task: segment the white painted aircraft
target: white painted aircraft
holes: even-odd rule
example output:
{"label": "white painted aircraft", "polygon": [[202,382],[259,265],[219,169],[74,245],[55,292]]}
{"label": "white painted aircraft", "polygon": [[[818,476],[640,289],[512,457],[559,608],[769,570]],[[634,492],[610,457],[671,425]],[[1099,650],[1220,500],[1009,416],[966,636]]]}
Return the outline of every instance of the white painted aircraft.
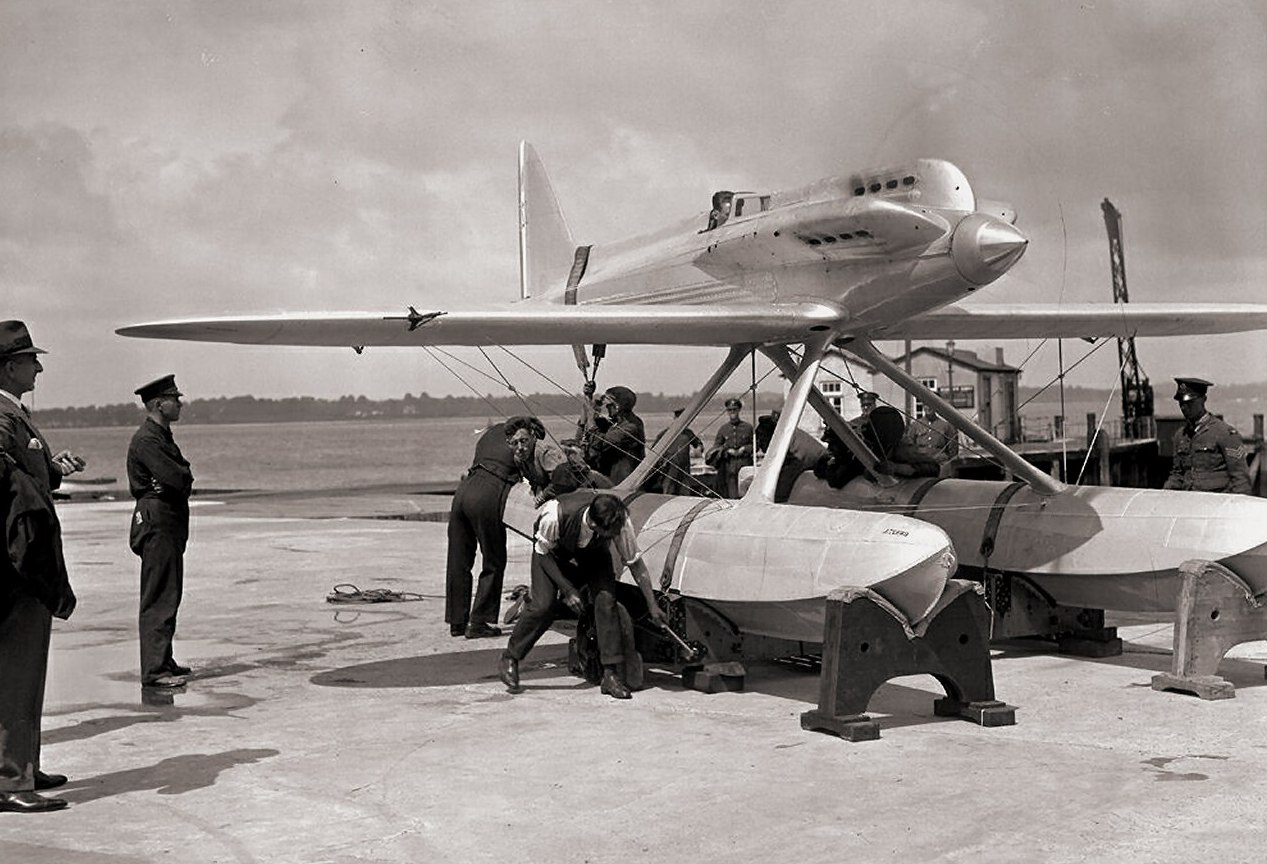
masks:
{"label": "white painted aircraft", "polygon": [[[1062,603],[1107,608],[1173,608],[1176,565],[1191,557],[1223,562],[1259,593],[1267,589],[1267,502],[1240,496],[1064,486],[1027,463],[880,354],[871,343],[877,339],[1165,336],[1267,329],[1267,306],[1244,304],[953,305],[1003,275],[1024,253],[1027,243],[1007,205],[978,200],[962,171],[945,161],[928,160],[830,178],[786,192],[725,192],[714,196],[714,209],[642,237],[606,246],[575,245],[541,163],[529,145],[520,148],[521,300],[479,310],[442,305],[399,312],[317,313],[159,322],[121,328],[124,336],[270,345],[344,346],[664,344],[730,346],[730,352],[661,440],[664,447],[693,419],[750,352],[762,350],[794,381],[765,458],[747,494],[739,501],[645,494],[630,504],[648,565],[670,592],[694,599],[736,634],[812,643],[823,640],[824,596],[839,587],[868,587],[894,605],[916,627],[936,608],[959,561],[1031,576]],[[937,483],[859,481],[840,491],[803,477],[790,504],[774,504],[775,484],[801,410],[810,403],[875,475],[878,460],[813,386],[825,348],[837,345],[879,367],[998,459],[1024,486],[948,480]],[[620,488],[637,490],[662,455],[654,450]],[[530,503],[509,504],[506,520],[530,519]],[[989,552],[981,540],[995,509]],[[799,364],[786,346],[804,345]]]}

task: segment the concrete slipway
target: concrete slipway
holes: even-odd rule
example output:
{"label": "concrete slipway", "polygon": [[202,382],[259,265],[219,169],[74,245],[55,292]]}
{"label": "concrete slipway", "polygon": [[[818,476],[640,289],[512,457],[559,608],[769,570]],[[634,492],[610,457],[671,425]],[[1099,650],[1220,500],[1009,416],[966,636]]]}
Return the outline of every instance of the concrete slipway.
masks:
{"label": "concrete slipway", "polygon": [[[1235,700],[1210,702],[1150,690],[1150,675],[1168,668],[1169,626],[1149,623],[1124,628],[1128,653],[1096,662],[1013,648],[998,651],[994,666],[999,697],[1019,707],[1017,726],[989,729],[931,715],[937,684],[924,676],[886,684],[870,707],[884,718],[881,741],[853,744],[800,729],[798,717],[817,700],[817,676],[775,665],[751,667],[746,692],[708,695],[682,690],[676,679],[658,674],[631,702],[617,703],[568,675],[561,638],[551,633],[525,665],[527,692],[509,696],[493,674],[501,640],[452,640],[442,622],[445,531],[441,522],[346,518],[448,509],[444,498],[379,490],[337,496],[233,498],[196,507],[176,656],[196,668],[196,679],[168,704],[145,704],[136,678],[136,561],[126,549],[127,503],[73,503],[62,506],[69,562],[81,603],[72,621],[56,624],[44,726],[44,768],[70,774],[68,811],[36,815],[0,814],[0,861],[30,864],[133,862],[429,862],[1042,861],[1267,862],[1267,693],[1262,668],[1267,642],[1241,646],[1220,670],[1239,687]],[[339,582],[423,593],[419,602],[334,607],[324,595]],[[526,545],[513,547],[509,582],[526,571]]]}

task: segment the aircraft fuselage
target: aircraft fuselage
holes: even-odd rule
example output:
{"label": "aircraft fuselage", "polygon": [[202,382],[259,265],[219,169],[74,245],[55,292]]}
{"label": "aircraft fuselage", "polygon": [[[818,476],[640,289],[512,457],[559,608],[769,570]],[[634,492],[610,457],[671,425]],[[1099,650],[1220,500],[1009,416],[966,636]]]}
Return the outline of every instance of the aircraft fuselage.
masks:
{"label": "aircraft fuselage", "polygon": [[[937,160],[920,160],[891,170],[833,178],[783,193],[734,193],[735,214],[710,230],[706,213],[619,243],[592,247],[574,299],[578,305],[607,303],[664,304],[782,303],[815,300],[836,306],[851,324],[867,330],[956,301],[1005,272],[1022,255],[1027,241],[1011,224],[995,216],[976,212],[975,198],[964,175],[953,164]],[[561,287],[536,299],[549,303],[563,302],[567,294]]]}

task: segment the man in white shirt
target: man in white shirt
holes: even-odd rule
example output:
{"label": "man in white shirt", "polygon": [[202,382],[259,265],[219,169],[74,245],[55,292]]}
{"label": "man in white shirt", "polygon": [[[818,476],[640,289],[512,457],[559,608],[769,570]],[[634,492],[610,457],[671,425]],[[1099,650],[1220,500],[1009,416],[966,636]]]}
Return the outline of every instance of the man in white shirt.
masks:
{"label": "man in white shirt", "polygon": [[579,616],[585,607],[576,586],[589,585],[594,607],[595,628],[603,671],[601,692],[618,699],[630,699],[632,694],[617,670],[624,659],[616,595],[618,568],[628,567],[646,602],[652,620],[662,627],[666,617],[656,602],[651,582],[623,501],[613,495],[584,490],[564,494],[544,504],[539,511],[534,534],[534,547],[531,566],[531,599],[516,624],[499,664],[499,677],[513,693],[519,690],[518,665],[555,620],[560,594],[564,604]]}

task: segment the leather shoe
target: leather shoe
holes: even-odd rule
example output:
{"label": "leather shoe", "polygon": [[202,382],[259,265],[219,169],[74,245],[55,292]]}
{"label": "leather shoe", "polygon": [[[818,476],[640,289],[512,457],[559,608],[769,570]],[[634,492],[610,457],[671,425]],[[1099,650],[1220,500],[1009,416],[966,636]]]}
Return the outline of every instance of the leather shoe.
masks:
{"label": "leather shoe", "polygon": [[464,625],[450,625],[450,633],[451,637],[461,637],[465,634],[466,626]]}
{"label": "leather shoe", "polygon": [[33,791],[0,792],[0,812],[34,813],[51,811],[63,809],[69,805],[65,799],[55,798],[46,798]]}
{"label": "leather shoe", "polygon": [[35,790],[40,791],[60,787],[68,782],[68,777],[62,774],[46,773],[42,771],[36,770],[34,774],[34,786]]}
{"label": "leather shoe", "polygon": [[518,665],[518,661],[512,657],[502,656],[499,660],[499,678],[507,687],[512,692],[518,692],[520,689],[520,682]]}
{"label": "leather shoe", "polygon": [[616,699],[631,699],[632,695],[631,691],[617,675],[614,670],[608,669],[604,672],[600,688],[602,693],[610,696]]}
{"label": "leather shoe", "polygon": [[472,623],[465,628],[465,638],[470,639],[497,637],[501,636],[502,632],[500,628],[484,623]]}
{"label": "leather shoe", "polygon": [[187,681],[184,677],[170,674],[166,674],[143,682],[143,687],[163,689],[173,689],[182,687],[186,685]]}
{"label": "leather shoe", "polygon": [[167,671],[176,676],[187,676],[191,674],[192,670],[190,667],[181,665],[172,660],[166,667]]}

